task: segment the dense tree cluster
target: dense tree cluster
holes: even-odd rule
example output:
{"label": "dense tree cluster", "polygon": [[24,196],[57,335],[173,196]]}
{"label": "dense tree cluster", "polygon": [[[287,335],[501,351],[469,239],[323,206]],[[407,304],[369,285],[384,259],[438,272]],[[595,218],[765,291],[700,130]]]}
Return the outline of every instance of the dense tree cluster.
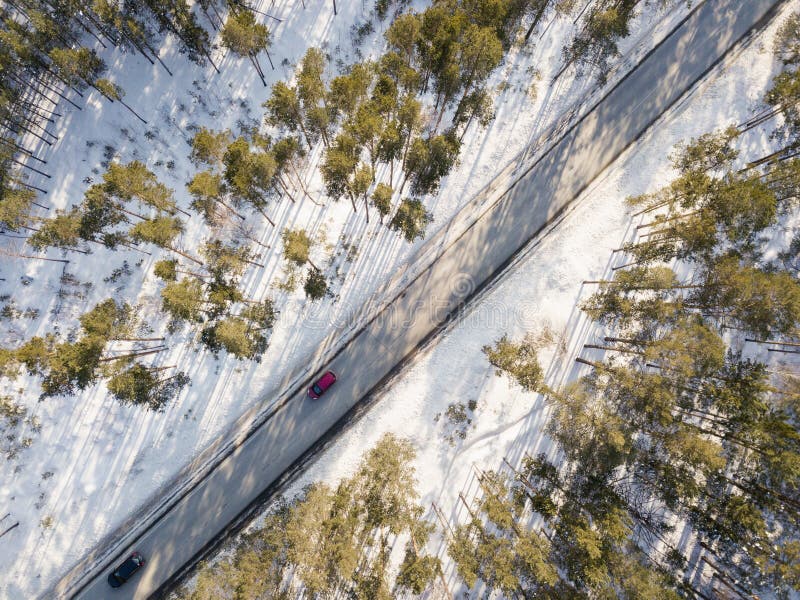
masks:
{"label": "dense tree cluster", "polygon": [[[86,3],[25,0],[0,7],[0,113],[2,129],[0,140],[0,224],[5,232],[30,232],[27,243],[38,251],[53,247],[88,255],[93,244],[139,251],[142,244],[153,244],[195,265],[192,271],[172,260],[158,261],[155,274],[168,282],[162,291],[164,308],[174,317],[207,322],[200,338],[215,352],[222,348],[241,358],[254,358],[263,353],[275,316],[271,301],[251,302],[235,287],[244,263],[255,264],[250,251],[237,240],[259,241],[240,223],[235,241],[222,243],[217,236],[200,247],[203,260],[180,248],[178,242],[185,225],[179,215],[191,215],[177,206],[172,194],[142,162],[112,163],[100,182],[89,186],[81,203],[42,217],[47,207],[37,200],[39,189],[27,183],[25,170],[38,171],[28,163],[38,160],[21,139],[30,135],[50,146],[56,138],[46,128],[58,115],[56,98],[80,108],[68,95],[80,96],[90,86],[111,101],[119,101],[144,121],[123,99],[125,90],[104,76],[108,68],[94,48],[110,45],[142,54],[150,63],[161,62],[158,50],[163,32],[175,35],[189,59],[197,63],[212,62],[210,38],[197,13],[186,1],[123,3],[102,0]],[[42,375],[43,396],[70,394],[95,383],[101,376],[106,378],[109,391],[120,400],[157,409],[189,380],[181,373],[166,378],[158,374],[166,367],[147,367],[125,356],[120,360],[102,357],[107,343],[115,338],[88,332],[76,341],[60,342],[52,335],[34,338],[15,349],[3,349],[3,375],[12,378],[23,364],[29,373]],[[211,222],[213,202],[225,206],[226,184],[238,193],[237,198],[261,208],[258,190],[270,177],[271,163],[242,150],[217,157],[219,162],[233,154],[223,182],[215,172],[203,173],[189,184],[197,206]],[[255,22],[253,11],[242,2],[201,1],[200,8],[214,29],[222,26],[222,44],[236,55],[248,57],[261,72],[256,56],[270,45],[268,28]]]}
{"label": "dense tree cluster", "polygon": [[[125,90],[105,76],[108,67],[95,49],[112,46],[139,53],[154,65],[157,60],[169,71],[158,56],[163,33],[172,33],[180,42],[181,51],[196,63],[212,62],[210,36],[187,0],[127,2],[96,0],[91,2],[31,0],[5,3],[0,9],[0,165],[0,210],[3,225],[14,230],[33,217],[34,207],[47,208],[36,202],[36,193],[45,191],[27,183],[26,172],[42,172],[31,164],[36,161],[43,164],[25,144],[24,137],[32,137],[49,147],[58,139],[47,128],[61,114],[57,110],[59,100],[80,108],[68,95],[83,96],[83,91],[91,87],[111,102],[120,102],[141,121],[148,122],[124,102]],[[199,5],[212,27],[217,28],[213,14],[223,27],[222,44],[237,55],[248,57],[262,74],[257,61],[258,52],[269,48],[269,33],[266,27],[255,22],[253,11],[239,1],[207,0]],[[223,22],[220,12],[226,9],[229,17]]]}
{"label": "dense tree cluster", "polygon": [[[491,73],[499,65],[523,19],[533,10],[526,2],[468,3],[455,0],[438,0],[421,12],[405,12],[396,17],[385,33],[387,51],[375,60],[354,64],[335,75],[328,74],[327,57],[318,48],[310,48],[301,61],[293,83],[279,82],[273,86],[270,98],[264,103],[267,123],[290,137],[298,136],[309,150],[319,142],[325,147],[320,168],[329,198],[349,198],[355,212],[362,202],[368,221],[370,205],[410,242],[423,235],[430,216],[419,198],[434,192],[456,162],[465,130],[475,121],[485,123],[491,118],[492,104],[486,84]],[[403,191],[408,184],[413,198],[402,198]],[[447,114],[449,125],[441,130]]]}
{"label": "dense tree cluster", "polygon": [[[701,136],[678,148],[672,157],[677,176],[665,189],[629,200],[640,214],[657,214],[638,228],[644,239],[621,248],[632,260],[616,270],[612,279],[593,282],[601,288],[583,303],[584,312],[607,329],[606,345],[587,344],[586,348],[605,350],[606,361],[577,360],[592,367],[591,373],[559,390],[542,389],[553,409],[547,431],[557,445],[557,453],[527,456],[519,468],[506,463],[508,475],[481,473],[482,498],[477,506],[464,500],[473,518],[453,534],[450,552],[469,587],[479,580],[508,594],[535,592],[537,597],[713,597],[723,593],[747,598],[766,589],[784,598],[800,591],[800,520],[800,404],[794,380],[739,352],[744,336],[757,343],[769,338],[794,348],[800,324],[800,290],[795,263],[797,240],[775,253],[775,233],[786,215],[796,213],[799,185],[793,110],[775,91],[795,76],[798,16],[793,16],[781,33],[778,49],[787,67],[776,79],[766,99],[771,106],[743,126]],[[539,381],[541,371],[530,347],[503,339],[484,350],[493,365],[522,383]],[[741,167],[737,145],[742,131],[778,115],[783,149]],[[516,545],[531,531],[540,536],[536,577],[521,567]],[[690,281],[681,280],[672,266],[676,261],[691,271]],[[698,567],[707,577],[696,578]]]}
{"label": "dense tree cluster", "polygon": [[[136,361],[137,357],[153,354],[163,349],[163,345],[147,346],[142,343],[163,341],[163,338],[148,338],[136,337],[137,322],[133,308],[108,298],[80,317],[81,333],[74,341],[60,341],[52,334],[33,337],[16,349],[4,351],[3,364],[4,374],[9,377],[23,368],[30,375],[41,376],[42,397],[68,395],[93,385],[102,377],[107,377],[109,391],[122,402],[146,406],[157,411],[189,381],[182,371],[167,377],[158,374],[174,367],[148,367]],[[113,342],[126,346],[135,343],[135,347],[107,353],[107,347]]]}
{"label": "dense tree cluster", "polygon": [[[185,227],[178,214],[186,213],[175,204],[172,190],[163,185],[141,162],[134,161],[125,165],[112,163],[100,182],[89,187],[81,203],[48,218],[20,217],[5,224],[10,228],[28,227],[34,230],[27,243],[38,249],[50,246],[85,253],[90,251],[89,242],[113,249],[121,245],[134,249],[142,243],[155,245],[196,266],[191,269],[180,265],[176,259],[158,261],[154,269],[155,275],[166,282],[161,291],[163,309],[174,319],[206,323],[200,338],[214,353],[224,349],[239,358],[253,359],[263,354],[276,314],[270,298],[259,302],[246,299],[236,285],[247,265],[258,265],[248,247],[213,238],[201,245],[199,258],[179,248],[176,241]],[[59,342],[52,336],[33,338],[6,355],[25,365],[29,373],[42,375],[43,396],[70,394],[95,383],[101,375],[106,375],[109,392],[122,401],[158,408],[188,381],[183,374],[163,378],[156,375],[163,367],[148,368],[138,363],[117,369],[124,361],[101,358],[106,344],[115,338],[108,332],[100,333],[86,330],[86,335],[75,342]],[[16,371],[7,367],[14,362],[6,357],[3,372],[12,377]],[[82,322],[93,317],[95,310],[82,316]]]}
{"label": "dense tree cluster", "polygon": [[[440,560],[423,552],[433,526],[422,518],[423,508],[418,505],[412,462],[416,453],[408,442],[387,434],[363,458],[355,474],[332,487],[322,484],[312,484],[291,501],[280,500],[256,529],[243,535],[230,557],[200,568],[194,590],[181,590],[179,597],[189,600],[228,598],[260,598],[333,597],[337,594],[356,599],[373,600],[393,598],[394,592],[405,589],[419,594],[432,585],[441,572]],[[396,578],[392,581],[390,559],[392,546],[397,540],[406,542],[405,554]]]}
{"label": "dense tree cluster", "polygon": [[[386,49],[378,58],[332,70],[329,57],[316,47],[307,50],[292,81],[275,83],[265,104],[265,122],[274,138],[251,128],[237,132],[196,129],[192,141],[191,160],[199,169],[187,184],[193,210],[202,216],[212,234],[188,248],[181,242],[190,213],[177,205],[172,192],[141,162],[111,163],[99,182],[89,186],[82,200],[61,211],[53,211],[37,195],[46,191],[30,184],[27,175],[41,170],[44,163],[24,142],[33,138],[50,147],[57,138],[47,128],[59,117],[58,102],[76,107],[87,90],[95,90],[110,102],[120,102],[144,123],[148,121],[125,102],[125,92],[104,62],[102,50],[113,47],[136,53],[173,75],[160,56],[165,34],[173,36],[189,60],[218,68],[212,57],[212,32],[218,32],[222,49],[250,61],[263,82],[267,82],[258,57],[264,52],[270,62],[271,31],[257,18],[258,12],[242,0],[144,0],[140,2],[20,0],[0,6],[0,235],[24,237],[34,250],[52,248],[88,255],[99,246],[151,254],[153,246],[175,256],[156,261],[154,272],[164,283],[161,291],[162,307],[174,320],[196,323],[201,330],[199,339],[215,352],[223,349],[241,358],[257,358],[264,350],[276,313],[269,299],[254,303],[237,288],[245,265],[260,266],[253,246],[265,247],[247,213],[254,209],[274,227],[272,205],[284,197],[295,203],[297,193],[317,204],[305,186],[302,161],[317,144],[323,145],[319,166],[329,198],[349,198],[355,212],[362,203],[368,220],[371,208],[378,212],[379,220],[411,242],[423,237],[432,217],[422,199],[436,191],[457,160],[463,136],[472,123],[487,124],[492,117],[492,97],[486,81],[525,29],[525,42],[548,14],[567,14],[577,6],[568,0],[436,1],[420,11],[409,11],[407,2],[375,2],[375,16],[382,21],[394,11],[385,32]],[[310,265],[302,281],[307,297],[316,300],[330,295],[325,273],[308,259],[312,241],[300,228],[283,232],[284,255],[291,265]],[[622,35],[635,9],[625,6],[612,16],[610,3],[597,1],[582,18],[596,25],[581,29],[584,49]],[[143,398],[158,381],[137,366],[109,377],[109,388],[120,399]],[[87,340],[76,349],[88,352],[86,377],[70,378],[53,393],[67,393],[95,380],[93,365],[104,345]],[[4,349],[0,362],[4,374],[13,376],[17,349]],[[71,348],[52,339],[48,347]]]}

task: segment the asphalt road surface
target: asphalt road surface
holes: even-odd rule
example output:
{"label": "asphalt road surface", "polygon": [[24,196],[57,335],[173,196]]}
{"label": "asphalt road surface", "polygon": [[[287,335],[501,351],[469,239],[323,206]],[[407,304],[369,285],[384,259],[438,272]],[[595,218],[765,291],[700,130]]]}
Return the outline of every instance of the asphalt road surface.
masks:
{"label": "asphalt road surface", "polygon": [[[167,512],[111,560],[88,575],[65,577],[47,597],[73,597],[108,600],[154,597],[173,574],[182,570],[266,489],[360,401],[456,309],[512,257],[710,69],[755,26],[770,18],[782,0],[707,0],[695,8],[689,18],[653,51],[530,169],[524,173],[478,221],[450,245],[443,255],[418,277],[322,369],[336,372],[340,379],[321,400],[309,400],[300,388],[276,413]],[[142,571],[120,589],[112,590],[105,581],[109,571],[134,549],[149,559]]]}

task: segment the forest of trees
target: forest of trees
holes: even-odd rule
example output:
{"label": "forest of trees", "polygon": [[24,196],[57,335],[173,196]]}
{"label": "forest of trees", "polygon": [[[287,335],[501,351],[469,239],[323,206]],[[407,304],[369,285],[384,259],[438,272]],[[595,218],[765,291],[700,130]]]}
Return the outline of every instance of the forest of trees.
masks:
{"label": "forest of trees", "polygon": [[[480,494],[458,497],[469,519],[452,525],[437,506],[430,521],[415,491],[412,445],[388,434],[366,455],[355,474],[332,487],[314,483],[296,498],[280,501],[222,560],[200,568],[196,585],[180,593],[186,598],[329,597],[388,598],[432,591],[451,596],[440,558],[425,551],[437,530],[463,587],[517,598],[752,598],[766,589],[786,599],[800,588],[800,379],[744,355],[744,344],[759,345],[772,354],[800,354],[800,233],[783,240],[778,233],[798,210],[800,166],[800,16],[792,16],[781,30],[775,52],[783,67],[764,97],[765,107],[745,123],[701,136],[677,148],[672,158],[678,176],[664,189],[628,200],[636,216],[647,215],[636,239],[617,250],[627,257],[608,280],[585,282],[598,288],[581,307],[604,332],[604,344],[589,344],[579,360],[590,372],[558,390],[548,387],[532,341],[502,338],[483,349],[489,363],[528,392],[544,394],[552,410],[546,431],[556,451],[475,470]],[[620,0],[436,0],[419,12],[378,0],[374,18],[390,19],[381,55],[352,65],[336,65],[321,47],[306,50],[292,78],[272,85],[264,101],[263,127],[235,131],[198,128],[192,133],[187,206],[142,161],[113,162],[70,208],[56,212],[27,175],[47,167],[23,141],[32,137],[51,147],[60,103],[77,104],[89,88],[124,106],[144,123],[98,53],[114,45],[168,69],[158,56],[165,34],[174,36],[189,61],[214,66],[211,42],[217,31],[223,48],[248,62],[266,85],[261,53],[271,66],[270,31],[241,0],[136,2],[49,0],[16,0],[0,6],[0,112],[0,233],[22,235],[31,253],[16,258],[45,260],[48,248],[78,259],[100,248],[153,255],[162,309],[171,322],[163,336],[149,331],[135,307],[110,297],[85,311],[73,336],[45,334],[0,351],[0,376],[11,378],[22,372],[39,377],[43,397],[70,395],[102,380],[117,400],[159,411],[189,380],[175,365],[151,366],[140,359],[163,352],[168,334],[183,326],[196,328],[198,342],[212,351],[258,361],[279,313],[271,298],[248,298],[239,286],[248,268],[261,268],[265,251],[252,220],[274,228],[277,203],[344,201],[412,242],[423,237],[432,217],[425,203],[455,166],[467,129],[490,122],[494,106],[488,81],[513,44],[531,43],[537,27],[558,13],[576,18],[577,34],[563,50],[564,70],[574,64],[603,80],[641,2]],[[305,271],[302,288],[312,301],[330,295],[324,267],[311,258],[315,240],[300,223],[279,233],[285,263]],[[765,156],[742,156],[739,140],[751,128],[770,127],[777,149]],[[316,149],[326,196],[313,197],[302,174]],[[4,432],[29,417],[5,395],[0,401]],[[208,235],[182,246],[181,234],[191,218],[202,219]],[[389,557],[396,540],[404,544],[402,560],[393,566]],[[14,457],[30,438],[1,448]]]}
{"label": "forest of trees", "polygon": [[[185,0],[122,2],[96,0],[87,3],[70,0],[20,0],[0,6],[0,224],[3,236],[23,237],[34,252],[3,252],[9,258],[69,261],[35,256],[49,247],[89,255],[95,245],[150,254],[138,246],[150,243],[193,265],[185,268],[173,258],[155,264],[155,275],[166,282],[162,292],[164,310],[176,321],[181,319],[203,321],[201,340],[215,352],[223,348],[240,358],[256,358],[265,350],[267,335],[276,314],[269,299],[257,303],[244,298],[235,283],[245,264],[256,264],[248,248],[235,239],[213,236],[197,245],[202,259],[178,248],[175,241],[191,214],[178,206],[172,191],[160,182],[143,162],[111,163],[100,184],[90,185],[82,201],[63,211],[53,211],[46,203],[47,191],[28,183],[31,172],[47,176],[45,163],[23,140],[32,138],[49,148],[57,139],[48,126],[62,116],[60,105],[83,111],[79,101],[90,87],[110,102],[120,102],[142,122],[148,122],[123,100],[126,91],[106,76],[111,74],[99,52],[111,47],[137,53],[172,74],[158,56],[166,33],[179,40],[181,53],[197,64],[213,63],[209,30],[221,29],[222,46],[238,56],[246,56],[261,73],[257,55],[269,47],[268,28],[255,22],[255,14],[244,2],[212,0],[199,3],[200,14]],[[77,338],[66,342],[52,334],[31,338],[15,348],[2,348],[0,363],[1,376],[13,378],[22,369],[42,378],[42,397],[71,394],[105,379],[109,392],[119,400],[158,410],[189,381],[183,372],[168,373],[176,365],[152,367],[136,359],[165,350],[164,337],[141,337],[134,308],[108,299],[84,314]],[[109,342],[126,342],[131,349],[108,351]],[[232,303],[238,303],[238,311],[227,310]],[[242,227],[241,239],[252,234]]]}
{"label": "forest of trees", "polygon": [[[316,597],[332,597],[336,594],[360,600],[388,600],[402,590],[417,594],[442,577],[440,559],[423,552],[434,526],[423,517],[425,510],[418,502],[412,462],[416,455],[413,447],[405,441],[387,433],[362,459],[354,475],[331,487],[324,484],[311,484],[298,496],[289,500],[280,499],[254,528],[243,534],[229,557],[199,569],[196,585],[180,591],[177,596],[184,600],[202,600]],[[404,556],[396,576],[391,575],[390,555],[396,540],[406,540]]]}
{"label": "forest of trees", "polygon": [[[800,286],[797,263],[800,233],[781,242],[782,225],[797,214],[800,183],[797,90],[800,38],[800,15],[792,16],[780,31],[776,52],[784,67],[764,97],[767,107],[744,124],[702,136],[678,147],[671,158],[678,177],[658,192],[628,199],[637,216],[646,215],[637,240],[618,249],[628,257],[609,280],[585,282],[600,287],[581,306],[604,334],[604,344],[587,344],[579,361],[592,371],[560,389],[547,388],[531,342],[502,339],[483,349],[492,365],[527,390],[544,394],[551,408],[547,431],[556,448],[548,454],[526,454],[519,466],[503,461],[496,471],[478,472],[481,494],[473,501],[461,498],[472,519],[449,534],[450,554],[468,588],[478,580],[509,597],[754,598],[767,591],[785,599],[800,591],[800,389],[796,373],[743,355],[753,343],[770,353],[800,353]],[[774,120],[778,151],[744,162],[737,144],[743,132]],[[590,350],[603,350],[605,360],[588,359]]]}
{"label": "forest of trees", "polygon": [[[88,89],[96,91],[108,102],[119,102],[146,125],[148,118],[126,102],[120,74],[111,72],[101,55],[110,48],[137,53],[172,76],[159,54],[167,34],[175,38],[188,61],[220,70],[213,57],[215,36],[223,50],[248,61],[266,86],[262,54],[272,66],[270,29],[258,20],[268,15],[239,0],[178,0],[123,2],[112,0],[17,0],[0,5],[0,235],[11,241],[22,239],[29,249],[19,250],[20,241],[2,252],[7,259],[56,261],[65,264],[104,249],[159,256],[152,274],[161,281],[161,305],[170,322],[164,337],[185,325],[196,328],[196,340],[215,353],[223,350],[241,359],[257,360],[267,347],[270,330],[278,313],[270,298],[249,299],[238,286],[247,268],[260,268],[268,246],[259,241],[264,227],[275,227],[275,206],[281,201],[322,203],[346,197],[369,223],[372,214],[409,242],[422,238],[432,218],[425,201],[456,164],[464,134],[473,125],[486,125],[493,116],[493,92],[486,83],[513,44],[534,44],[531,34],[549,17],[572,15],[581,23],[576,39],[565,51],[565,64],[593,65],[600,78],[616,51],[616,40],[626,35],[637,3],[599,0],[580,5],[572,0],[436,0],[419,12],[408,10],[405,3],[376,2],[372,19],[387,20],[385,50],[370,60],[335,67],[321,48],[308,48],[291,80],[274,84],[264,104],[264,126],[236,131],[199,128],[193,132],[190,159],[197,171],[187,184],[188,206],[143,161],[111,162],[97,183],[63,211],[48,206],[47,191],[29,182],[32,173],[50,177],[38,150],[52,146],[57,139],[49,127],[62,117],[62,105],[78,111]],[[0,374],[12,378],[22,370],[42,378],[43,396],[70,394],[105,379],[110,392],[122,401],[158,408],[187,382],[184,373],[169,375],[136,359],[140,356],[153,358],[169,344],[147,345],[139,340],[117,360],[106,346],[120,335],[110,323],[102,335],[81,330],[68,342],[51,333],[0,351]],[[284,259],[296,269],[309,268],[301,281],[310,301],[332,296],[324,265],[315,265],[308,255],[315,241],[301,228],[282,232]],[[303,177],[311,151],[322,145],[319,165],[327,198],[312,197]],[[180,242],[188,220],[199,217],[206,226],[204,238]],[[135,325],[125,324],[126,336],[136,339]],[[48,248],[70,258],[48,258]],[[95,315],[108,301],[87,312]],[[26,147],[33,139],[40,148]]]}
{"label": "forest of trees", "polygon": [[[196,584],[180,593],[183,599],[333,597],[379,599],[435,593],[451,598],[453,586],[513,598],[752,598],[767,590],[784,599],[800,591],[800,378],[747,356],[754,344],[773,356],[800,354],[800,232],[788,237],[800,193],[800,14],[782,27],[775,52],[783,68],[764,95],[764,108],[745,123],[698,137],[674,151],[675,179],[660,191],[628,199],[635,216],[646,215],[637,239],[616,250],[626,257],[581,305],[605,337],[577,359],[589,373],[557,390],[548,387],[532,341],[502,338],[483,349],[489,363],[528,392],[544,395],[551,409],[546,431],[555,451],[475,470],[479,493],[475,498],[458,495],[467,523],[451,524],[441,507],[421,506],[413,477],[414,448],[389,434],[364,456],[356,472],[333,487],[314,483],[295,498],[281,501],[219,561],[200,567]],[[0,236],[25,241],[2,253],[7,260],[78,261],[105,250],[155,257],[152,269],[166,331],[154,331],[135,305],[110,296],[88,308],[69,333],[55,329],[0,349],[0,377],[36,376],[42,399],[75,394],[102,381],[117,401],[159,411],[190,381],[177,365],[151,364],[181,328],[211,352],[257,361],[266,350],[281,306],[269,296],[249,297],[245,283],[248,269],[262,269],[271,249],[297,272],[310,302],[334,296],[310,225],[298,223],[277,232],[278,248],[265,245],[261,233],[275,230],[281,203],[324,205],[344,200],[356,216],[388,228],[410,244],[424,237],[432,219],[431,199],[456,165],[467,132],[492,122],[495,90],[490,79],[514,45],[535,44],[535,33],[557,16],[574,20],[575,33],[563,49],[561,74],[572,67],[604,82],[635,17],[645,4],[668,5],[666,0],[438,0],[414,11],[403,1],[376,0],[371,18],[386,22],[382,51],[366,60],[344,65],[320,46],[306,49],[290,77],[269,86],[272,34],[261,12],[244,0],[12,0],[0,4]],[[177,193],[141,160],[112,161],[64,210],[56,210],[30,176],[50,177],[41,153],[58,141],[52,130],[65,110],[91,110],[83,103],[92,90],[149,124],[102,56],[112,47],[137,54],[172,75],[160,56],[169,35],[188,61],[220,71],[219,50],[245,61],[265,88],[259,125],[236,129],[191,128],[191,176]],[[41,424],[7,395],[0,398],[1,452],[10,459],[31,443]],[[765,156],[743,156],[742,134],[767,127],[776,149]],[[428,553],[433,535],[443,540],[456,577],[447,581],[440,556]],[[308,173],[319,173],[325,193],[317,197],[308,187]],[[189,223],[202,223],[202,237],[185,240]],[[397,541],[403,546],[400,560],[391,559]],[[24,423],[26,438],[13,437]]]}

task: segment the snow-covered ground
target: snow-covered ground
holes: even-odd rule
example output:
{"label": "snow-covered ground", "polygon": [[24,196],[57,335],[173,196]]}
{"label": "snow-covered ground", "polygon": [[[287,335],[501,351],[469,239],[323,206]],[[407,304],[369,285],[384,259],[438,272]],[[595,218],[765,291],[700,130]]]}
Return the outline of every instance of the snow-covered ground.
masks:
{"label": "snow-covered ground", "polygon": [[[462,491],[467,498],[479,491],[472,467],[503,470],[502,457],[517,465],[523,453],[547,452],[550,444],[542,430],[549,413],[541,396],[524,392],[506,377],[497,377],[480,349],[506,334],[515,340],[531,333],[541,344],[539,356],[546,373],[546,384],[555,387],[585,372],[573,359],[591,351],[581,351],[584,343],[596,342],[602,332],[581,313],[577,304],[596,288],[582,285],[582,281],[608,278],[612,266],[625,260],[611,251],[635,237],[635,226],[642,218],[632,219],[623,202],[627,196],[655,191],[675,176],[668,159],[669,150],[678,143],[714,129],[743,122],[752,115],[778,66],[772,58],[772,40],[783,16],[800,9],[800,1],[789,2],[764,33],[710,74],[709,78],[666,115],[587,190],[560,221],[528,246],[509,269],[382,391],[369,411],[328,447],[285,493],[289,498],[313,481],[332,483],[353,474],[363,454],[387,431],[408,438],[417,450],[415,465],[422,504],[429,508],[434,501],[454,524],[469,519],[457,496]],[[762,156],[771,143],[764,131],[751,131],[743,137],[742,152],[744,156]],[[458,590],[457,578],[440,537],[433,537],[428,549],[442,557],[452,593]],[[449,405],[476,403],[469,425],[451,423],[445,414]],[[771,360],[762,349],[761,360]],[[427,518],[437,521],[431,510]]]}
{"label": "snow-covered ground", "polygon": [[[108,296],[138,305],[141,318],[158,335],[168,335],[169,350],[158,355],[155,365],[177,365],[193,382],[163,413],[155,414],[114,402],[101,383],[71,398],[54,398],[38,403],[39,385],[32,377],[0,382],[0,392],[26,407],[42,426],[28,450],[1,465],[0,513],[10,513],[0,528],[17,521],[21,524],[0,539],[0,598],[28,598],[44,591],[99,540],[150,499],[195,456],[248,409],[275,397],[289,374],[302,371],[308,356],[334,325],[346,323],[365,301],[423,242],[411,245],[373,220],[367,225],[362,211],[355,217],[347,201],[323,206],[285,200],[266,209],[278,225],[273,229],[259,216],[251,219],[255,235],[271,249],[262,251],[258,261],[266,266],[247,271],[242,285],[250,298],[274,297],[280,313],[269,348],[259,364],[222,356],[218,359],[198,346],[189,328],[170,335],[159,309],[159,285],[151,269],[162,253],[110,252],[94,246],[90,255],[68,254],[69,264],[2,257],[0,295],[10,294],[19,310],[39,309],[38,318],[10,318],[0,322],[0,336],[7,347],[35,335],[55,332],[67,337],[76,330],[78,316]],[[442,423],[431,420],[457,395],[479,400],[477,425],[460,445],[425,448],[420,454],[421,480],[460,483],[465,479],[453,457],[493,446],[491,431],[502,430],[506,440],[541,423],[541,413],[530,411],[530,402],[490,375],[479,349],[507,330],[512,334],[537,327],[548,318],[556,332],[564,329],[583,271],[603,269],[614,234],[626,226],[618,194],[586,223],[566,223],[559,235],[571,234],[582,241],[568,255],[544,243],[536,259],[541,278],[525,276],[517,286],[527,305],[497,304],[498,315],[458,334],[456,330],[417,365],[380,406],[337,445],[339,458],[320,460],[305,480],[342,476],[374,438],[373,432],[386,429],[400,411],[422,431],[441,433]],[[189,205],[185,185],[192,175],[188,143],[196,125],[219,129],[258,125],[268,93],[249,64],[217,50],[214,57],[223,74],[192,65],[168,42],[161,56],[175,76],[135,55],[110,50],[99,52],[110,66],[109,77],[127,89],[126,101],[149,122],[145,126],[124,108],[87,91],[80,112],[63,102],[58,109],[65,115],[50,129],[60,137],[53,147],[39,149],[50,178],[34,177],[30,182],[49,190],[43,201],[54,210],[79,202],[86,187],[100,177],[109,161],[143,160],[172,189],[182,207]],[[425,200],[435,219],[427,234],[434,233],[509,161],[595,87],[593,81],[568,74],[549,85],[561,62],[561,48],[574,26],[570,18],[552,22],[533,47],[512,50],[490,83],[496,91],[496,118],[486,131],[475,127],[465,137],[460,162],[436,197]],[[321,45],[335,61],[357,61],[351,41],[351,26],[368,18],[369,4],[340,2],[335,18],[329,0],[288,1],[255,6],[284,20],[273,28],[271,83],[291,76],[293,67],[310,45]],[[275,286],[286,279],[279,238],[282,228],[305,227],[318,242],[311,258],[332,276],[335,297],[311,305],[300,290],[288,294]],[[626,67],[658,40],[688,10],[681,1],[668,13],[646,13],[622,45]],[[194,249],[206,231],[199,217],[191,218],[179,244]],[[322,184],[314,168],[316,153],[305,170],[312,196],[322,197]],[[381,50],[382,24],[360,49],[365,57]],[[438,368],[428,362],[443,351],[462,368]],[[755,74],[765,79],[771,65],[766,51]],[[735,109],[745,115],[744,94],[737,89]],[[578,252],[594,239],[592,257]],[[450,345],[459,334],[470,340]],[[693,120],[705,129],[711,120]],[[15,250],[32,255],[20,242]]]}

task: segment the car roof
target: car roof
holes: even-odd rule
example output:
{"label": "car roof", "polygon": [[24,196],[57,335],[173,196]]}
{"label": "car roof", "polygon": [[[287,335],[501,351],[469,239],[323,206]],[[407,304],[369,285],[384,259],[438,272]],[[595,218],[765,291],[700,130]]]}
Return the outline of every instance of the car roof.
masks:
{"label": "car roof", "polygon": [[127,578],[131,576],[140,566],[131,556],[118,568],[117,573],[120,577]]}

